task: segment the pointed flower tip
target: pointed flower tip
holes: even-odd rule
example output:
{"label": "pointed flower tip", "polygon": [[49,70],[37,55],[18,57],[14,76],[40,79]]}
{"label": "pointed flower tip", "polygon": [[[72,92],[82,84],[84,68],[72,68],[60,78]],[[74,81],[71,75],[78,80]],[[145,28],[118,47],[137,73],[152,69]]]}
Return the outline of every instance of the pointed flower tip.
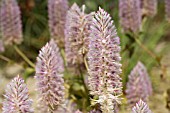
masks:
{"label": "pointed flower tip", "polygon": [[[140,98],[145,101],[147,101],[149,96],[152,94],[152,86],[149,76],[147,72],[147,70],[143,63],[139,61],[133,69],[128,77],[129,79],[127,83],[126,94],[126,96],[128,100],[129,106],[134,106],[135,103],[137,103],[139,98]],[[132,93],[133,92],[135,93]]]}
{"label": "pointed flower tip", "polygon": [[76,9],[80,7],[76,4],[78,3],[74,3],[71,7],[70,9]]}
{"label": "pointed flower tip", "polygon": [[147,104],[140,99],[138,103],[136,103],[136,104],[132,109],[132,113],[152,113]]}
{"label": "pointed flower tip", "polygon": [[92,15],[90,14],[86,14],[84,11],[84,7],[83,5],[81,9],[77,4],[73,4],[67,14],[67,20],[65,26],[66,24],[65,31],[65,45],[66,61],[68,64],[69,65],[76,65],[83,64],[83,56],[85,56],[88,50],[89,39],[90,31],[90,27],[92,19]]}
{"label": "pointed flower tip", "polygon": [[5,101],[3,103],[3,113],[17,113],[19,112],[24,113],[28,112],[26,113],[33,113],[33,109],[31,108],[32,102],[32,101],[30,98],[29,100],[28,89],[23,79],[19,77],[19,75],[16,77],[8,84],[5,92],[6,92],[4,96],[5,96]]}

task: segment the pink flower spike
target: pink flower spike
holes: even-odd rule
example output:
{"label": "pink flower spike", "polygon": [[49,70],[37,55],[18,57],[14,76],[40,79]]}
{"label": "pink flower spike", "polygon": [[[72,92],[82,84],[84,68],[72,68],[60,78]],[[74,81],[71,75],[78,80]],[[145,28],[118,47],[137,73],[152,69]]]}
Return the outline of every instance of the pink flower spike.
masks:
{"label": "pink flower spike", "polygon": [[39,55],[37,58],[36,71],[36,75],[35,77],[37,81],[37,90],[39,93],[40,103],[46,104],[44,105],[47,106],[49,110],[53,111],[54,110],[63,103],[64,99],[64,81],[62,77],[63,75],[64,67],[63,60],[59,52],[59,49],[53,39],[43,47],[39,53]]}
{"label": "pink flower spike", "polygon": [[26,84],[25,84],[23,79],[19,77],[19,75],[13,79],[7,86],[6,91],[5,90],[6,94],[3,96],[5,97],[5,101],[3,103],[3,109],[2,107],[3,113],[33,113],[33,109],[31,108],[32,102],[33,101],[29,99],[28,90]]}

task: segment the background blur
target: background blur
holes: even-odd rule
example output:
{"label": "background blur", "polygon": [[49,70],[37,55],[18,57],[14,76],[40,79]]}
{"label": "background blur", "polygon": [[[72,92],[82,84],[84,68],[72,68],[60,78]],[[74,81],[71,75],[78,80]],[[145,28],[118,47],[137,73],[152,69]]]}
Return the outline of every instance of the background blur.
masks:
{"label": "background blur", "polygon": [[[70,7],[75,1],[79,6],[86,5],[86,12],[97,11],[99,6],[103,8],[113,17],[119,36],[121,40],[122,54],[121,52],[122,59],[123,71],[122,75],[124,87],[127,81],[127,77],[131,70],[136,64],[138,60],[142,61],[146,66],[148,70],[152,83],[154,91],[153,96],[150,98],[149,105],[152,111],[156,113],[170,113],[166,107],[167,101],[168,98],[170,99],[170,93],[168,97],[167,91],[170,87],[170,27],[170,23],[167,22],[165,16],[164,4],[164,0],[159,0],[158,6],[158,10],[157,15],[152,18],[148,18],[145,24],[143,33],[140,39],[145,46],[157,55],[159,56],[162,65],[160,67],[154,59],[138,46],[135,42],[129,48],[128,43],[132,41],[130,38],[122,34],[121,27],[119,23],[118,4],[118,0],[69,0]],[[31,61],[36,62],[36,58],[40,49],[50,38],[48,25],[47,4],[47,0],[18,0],[19,5],[22,13],[23,31],[24,37],[24,41],[19,47],[26,55]],[[34,69],[30,68],[23,60],[14,50],[12,46],[7,46],[9,47],[5,47],[5,52],[1,53],[0,60],[0,108],[2,107],[1,103],[3,98],[3,94],[7,83],[15,76],[20,73],[27,83],[30,90],[30,94],[32,98],[36,98],[35,95],[35,88],[34,84],[35,80],[33,79],[34,73]],[[124,112],[123,110],[120,112]]]}

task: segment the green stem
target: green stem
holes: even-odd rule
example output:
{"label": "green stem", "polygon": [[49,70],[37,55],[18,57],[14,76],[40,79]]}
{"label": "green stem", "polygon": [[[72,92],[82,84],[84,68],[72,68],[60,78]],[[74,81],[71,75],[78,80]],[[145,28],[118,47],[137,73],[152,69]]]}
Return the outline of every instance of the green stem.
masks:
{"label": "green stem", "polygon": [[89,92],[84,79],[83,73],[81,69],[79,69],[80,73],[80,76],[85,89],[85,90],[88,95],[88,91]]}
{"label": "green stem", "polygon": [[22,51],[15,45],[14,44],[14,48],[16,51],[25,61],[26,62],[32,67],[35,68],[34,62],[33,64]]}
{"label": "green stem", "polygon": [[156,55],[145,46],[141,43],[139,39],[134,36],[134,38],[137,44],[144,50],[153,58],[157,61],[159,65],[161,65],[160,60]]}
{"label": "green stem", "polygon": [[60,53],[62,58],[63,58],[64,64],[66,67],[66,61],[64,49],[60,49]]}
{"label": "green stem", "polygon": [[13,61],[8,58],[2,55],[0,55],[0,59],[1,59],[7,62],[11,62]]}
{"label": "green stem", "polygon": [[87,71],[89,70],[88,64],[86,58],[86,56],[83,57],[83,58],[85,66]]}
{"label": "green stem", "polygon": [[[85,95],[87,99],[87,102],[90,103],[89,96],[89,91],[86,85],[83,74],[82,70],[80,68],[80,76],[85,89]],[[85,101],[83,101],[83,113],[86,113],[86,108],[87,106]]]}

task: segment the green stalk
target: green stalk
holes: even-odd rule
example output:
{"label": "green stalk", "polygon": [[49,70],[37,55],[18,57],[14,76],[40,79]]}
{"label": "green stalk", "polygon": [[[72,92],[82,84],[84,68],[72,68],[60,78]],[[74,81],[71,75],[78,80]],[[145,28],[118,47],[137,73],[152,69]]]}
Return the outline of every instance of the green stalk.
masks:
{"label": "green stalk", "polygon": [[26,61],[24,62],[27,62],[31,67],[35,68],[34,62],[33,64],[22,51],[15,45],[14,46],[15,51]]}
{"label": "green stalk", "polygon": [[156,56],[158,55],[156,55],[151,51],[144,45],[142,44],[140,40],[136,37],[134,35],[134,38],[137,44],[145,51],[153,58],[156,60],[160,67],[161,65],[159,57]]}
{"label": "green stalk", "polygon": [[1,59],[7,62],[11,62],[13,61],[8,58],[2,55],[0,55],[0,59]]}

